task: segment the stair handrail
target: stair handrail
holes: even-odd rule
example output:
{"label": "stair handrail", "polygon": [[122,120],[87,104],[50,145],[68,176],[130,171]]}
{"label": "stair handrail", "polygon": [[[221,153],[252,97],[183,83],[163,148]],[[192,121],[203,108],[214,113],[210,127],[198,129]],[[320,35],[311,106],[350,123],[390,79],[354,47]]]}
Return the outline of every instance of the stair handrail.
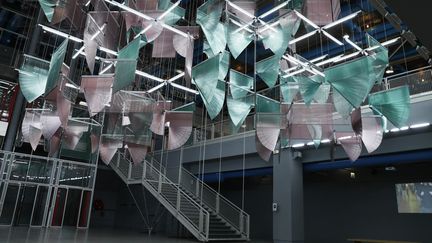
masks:
{"label": "stair handrail", "polygon": [[[225,201],[226,201],[233,207],[239,211],[244,212],[244,214],[249,216],[244,210],[240,209],[240,208],[225,197],[209,186],[196,176],[182,166],[180,165],[182,172],[185,172],[198,181],[199,183],[203,185],[208,189],[217,195],[219,195],[219,197]],[[147,156],[151,158],[154,162],[155,160],[166,172],[166,169],[153,155],[147,154]],[[166,175],[165,176],[166,178]]]}
{"label": "stair handrail", "polygon": [[[206,227],[204,228],[203,229],[201,233],[203,233],[207,240],[209,236],[209,220],[210,214],[201,204],[197,202],[180,188],[179,185],[173,182],[164,174],[159,171],[159,169],[154,167],[149,161],[145,160],[143,162],[147,164],[153,171],[155,171],[162,176],[162,181],[169,184],[174,186],[177,190],[178,194],[179,192],[183,197],[187,198],[189,202],[190,202],[206,215]],[[183,215],[183,216],[189,220],[190,220],[189,217],[182,212],[180,208],[176,210]],[[145,176],[143,174],[143,181],[145,180]],[[198,230],[200,230],[199,228],[198,226]]]}
{"label": "stair handrail", "polygon": [[[153,170],[156,174],[161,176],[160,183],[170,184],[176,188],[176,192],[181,194],[185,199],[186,197],[189,202],[196,207],[202,212],[204,216],[201,221],[206,222],[205,227],[201,231],[200,227],[195,227],[207,240],[209,237],[209,220],[210,214],[201,204],[197,202],[180,188],[179,185],[173,182],[163,173],[151,163],[145,159],[142,162],[143,166],[147,166]],[[190,221],[189,217],[182,212],[180,207],[177,207],[177,205],[172,205],[168,199],[161,192],[160,195],[164,197],[167,202],[171,204],[176,210],[179,213],[185,218]],[[129,168],[131,168],[133,162],[128,159],[125,154],[118,151],[117,153],[125,160],[129,163]],[[146,181],[145,175],[143,172],[142,177],[142,184]],[[130,180],[129,176],[126,180]],[[196,225],[192,224],[194,227]]]}
{"label": "stair handrail", "polygon": [[152,162],[156,162],[159,167],[163,169],[164,173],[166,173],[166,169],[167,169],[158,159],[157,160],[153,154],[147,153],[146,156],[145,161],[148,158],[150,158]]}
{"label": "stair handrail", "polygon": [[[196,176],[189,171],[183,167],[181,165],[182,172],[185,172],[195,179],[202,185],[204,186],[211,191],[216,194],[219,195],[220,198],[225,200],[226,201],[239,211],[245,212],[243,210],[229,200],[221,194],[211,187],[204,182]],[[245,214],[247,214],[246,211]]]}
{"label": "stair handrail", "polygon": [[[194,179],[201,185],[216,195],[216,198],[220,198],[218,199],[224,201],[239,212],[239,215],[242,215],[245,219],[246,222],[248,222],[246,226],[245,224],[242,230],[240,225],[240,229],[237,229],[240,233],[245,234],[249,239],[249,222],[250,216],[243,210],[236,205],[221,194],[205,183],[198,177],[193,174],[182,166],[180,164],[180,166],[182,173],[184,172],[190,176]],[[221,215],[225,220],[229,220],[225,217],[222,216],[225,216],[221,214]],[[229,222],[232,223],[234,222]]]}
{"label": "stair handrail", "polygon": [[[238,212],[239,218],[238,217],[239,223],[236,227],[236,223],[231,220],[227,216],[220,212],[217,208],[213,208],[212,205],[207,205],[217,213],[225,220],[231,224],[237,231],[249,238],[249,227],[250,217],[247,213],[225,197],[221,194],[205,183],[202,180],[180,165],[181,171],[182,173],[186,173],[188,175],[199,184],[203,186],[207,190],[215,195],[215,202],[220,206],[220,202],[216,202],[218,200],[223,202],[234,210]],[[149,158],[163,169],[165,173],[162,173],[166,179],[168,178],[166,174],[168,169],[163,166],[161,162],[152,155],[147,154],[148,158]],[[182,184],[182,180],[178,177],[178,182],[181,187]],[[206,204],[203,198],[199,198],[202,203]],[[173,167],[169,169],[177,168],[178,167]]]}

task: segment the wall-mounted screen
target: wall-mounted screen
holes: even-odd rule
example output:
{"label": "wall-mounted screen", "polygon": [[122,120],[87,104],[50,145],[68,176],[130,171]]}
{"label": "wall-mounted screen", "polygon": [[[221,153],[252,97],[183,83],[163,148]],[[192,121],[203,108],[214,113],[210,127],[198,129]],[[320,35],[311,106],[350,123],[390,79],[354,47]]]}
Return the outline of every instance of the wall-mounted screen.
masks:
{"label": "wall-mounted screen", "polygon": [[396,189],[398,209],[398,213],[432,213],[432,182],[428,182],[424,183],[416,183],[396,184]]}

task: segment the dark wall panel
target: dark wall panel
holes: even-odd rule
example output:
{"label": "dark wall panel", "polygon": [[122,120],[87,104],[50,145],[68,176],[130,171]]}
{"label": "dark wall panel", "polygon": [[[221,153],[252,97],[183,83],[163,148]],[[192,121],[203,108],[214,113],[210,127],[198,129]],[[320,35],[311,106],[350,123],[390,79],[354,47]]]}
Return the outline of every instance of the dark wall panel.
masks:
{"label": "dark wall panel", "polygon": [[[349,179],[349,171],[340,171],[347,180],[337,180],[339,179],[305,181],[304,187],[305,215],[305,243],[338,243],[347,242],[347,238],[361,238],[371,239],[428,242],[432,242],[432,236],[430,229],[432,229],[432,214],[399,214],[397,208],[395,183],[402,183],[414,181],[432,181],[431,176],[424,176],[419,175],[422,169],[412,171],[411,178],[404,178],[397,175],[398,172],[383,172],[379,173],[375,170],[371,170],[368,180],[354,179]],[[339,175],[331,174],[334,179]]]}

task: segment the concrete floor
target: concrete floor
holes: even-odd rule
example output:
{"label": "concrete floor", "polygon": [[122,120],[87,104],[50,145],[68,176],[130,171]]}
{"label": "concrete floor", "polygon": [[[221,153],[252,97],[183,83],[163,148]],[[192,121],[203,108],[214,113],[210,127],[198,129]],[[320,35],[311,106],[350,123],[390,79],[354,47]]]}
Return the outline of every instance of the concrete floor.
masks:
{"label": "concrete floor", "polygon": [[[197,241],[185,239],[179,239],[160,236],[155,235],[149,236],[147,234],[134,231],[130,231],[106,229],[98,229],[80,230],[72,228],[64,228],[60,229],[50,228],[51,229],[41,228],[15,227],[0,227],[0,242],[5,243],[139,243],[192,243]],[[253,243],[269,243],[269,241],[256,241],[252,240]]]}

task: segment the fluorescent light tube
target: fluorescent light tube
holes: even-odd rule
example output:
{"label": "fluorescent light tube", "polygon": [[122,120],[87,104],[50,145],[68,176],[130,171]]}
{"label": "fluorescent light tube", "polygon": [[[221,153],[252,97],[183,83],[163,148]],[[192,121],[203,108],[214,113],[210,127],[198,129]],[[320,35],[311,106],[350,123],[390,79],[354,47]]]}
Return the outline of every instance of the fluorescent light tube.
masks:
{"label": "fluorescent light tube", "polygon": [[[102,31],[105,28],[106,24],[102,24],[104,25],[90,38],[90,40],[94,40]],[[83,45],[72,57],[72,59],[76,59],[76,57],[77,57],[81,54],[85,47]]]}
{"label": "fluorescent light tube", "polygon": [[354,136],[345,136],[338,138],[338,140],[346,140],[351,138]]}
{"label": "fluorescent light tube", "polygon": [[415,124],[410,126],[410,128],[419,128],[426,127],[430,125],[430,123],[418,123],[420,124]]}
{"label": "fluorescent light tube", "polygon": [[[269,28],[266,29],[270,29],[274,32],[277,32],[277,30],[272,26],[268,24],[264,21],[260,19],[259,18],[259,22],[263,25]],[[261,32],[260,30],[259,32]]]}
{"label": "fluorescent light tube", "polygon": [[356,44],[350,40],[348,35],[346,35],[342,38],[344,38],[347,43],[348,43],[353,47],[359,51],[363,51],[363,49],[361,48]]}
{"label": "fluorescent light tube", "polygon": [[85,47],[83,46],[78,50],[77,51],[72,57],[72,59],[75,59],[81,54]]}
{"label": "fluorescent light tube", "polygon": [[322,33],[330,39],[337,44],[341,46],[343,46],[343,43],[331,35],[327,32],[323,30],[322,29]]}
{"label": "fluorescent light tube", "polygon": [[300,143],[292,145],[293,148],[297,148],[302,147],[306,144],[303,143]]}
{"label": "fluorescent light tube", "polygon": [[115,56],[119,55],[118,54],[118,53],[114,51],[104,47],[101,47],[100,45],[99,50],[100,50],[109,54],[111,54]]}
{"label": "fluorescent light tube", "polygon": [[289,43],[290,45],[300,41],[314,35],[318,32],[318,30],[314,30],[314,31],[308,33],[292,40]]}
{"label": "fluorescent light tube", "polygon": [[248,28],[248,24],[244,25],[243,25],[235,20],[234,19],[230,19],[231,22],[236,25],[242,28],[245,27],[244,29],[250,33],[254,33],[254,31]]}
{"label": "fluorescent light tube", "polygon": [[237,5],[231,2],[232,1],[227,1],[228,4],[235,9],[239,11],[247,16],[251,18],[255,18],[255,16],[243,9]]}
{"label": "fluorescent light tube", "polygon": [[164,23],[162,23],[162,25],[164,28],[176,33],[183,36],[184,37],[188,37],[188,34],[173,27]]}
{"label": "fluorescent light tube", "polygon": [[165,80],[155,76],[149,74],[138,70],[136,70],[135,73],[140,76],[148,78],[159,82],[164,83],[165,81]]}
{"label": "fluorescent light tube", "polygon": [[136,15],[147,20],[154,20],[153,18],[142,13],[123,4],[114,1],[108,0],[106,0],[104,1],[110,4],[118,7],[126,11]]}
{"label": "fluorescent light tube", "polygon": [[355,52],[348,55],[344,55],[337,59],[338,60],[332,61],[334,62],[338,62],[346,60],[354,57],[360,54],[362,52],[360,51],[356,52]]}
{"label": "fluorescent light tube", "polygon": [[260,28],[259,33],[261,33],[273,27],[274,27],[280,23],[280,21],[278,20],[270,24],[268,24],[264,22],[265,24],[265,25],[261,30]]}
{"label": "fluorescent light tube", "polygon": [[344,22],[357,16],[361,11],[356,11],[358,12],[353,13],[342,18],[331,23],[330,23],[323,27],[323,29],[328,29],[339,24]]}
{"label": "fluorescent light tube", "polygon": [[99,74],[103,74],[109,70],[114,64],[112,63],[109,65],[100,72],[99,73]]}
{"label": "fluorescent light tube", "polygon": [[147,93],[151,93],[165,86],[166,85],[165,81],[164,83],[162,83],[148,90]]}
{"label": "fluorescent light tube", "polygon": [[326,60],[324,60],[320,62],[315,64],[317,66],[322,66],[326,64],[335,62],[336,61],[342,57],[344,55],[342,54],[337,56],[336,56]]}
{"label": "fluorescent light tube", "polygon": [[197,91],[183,86],[175,83],[171,83],[169,84],[176,88],[189,92],[195,94],[199,94],[199,92]]}
{"label": "fluorescent light tube", "polygon": [[179,0],[170,7],[157,18],[157,20],[161,20],[162,19],[179,5],[181,1]]}
{"label": "fluorescent light tube", "polygon": [[298,17],[305,21],[306,22],[311,26],[316,29],[320,29],[319,26],[318,26],[310,20],[297,11],[295,9],[294,11]]}
{"label": "fluorescent light tube", "polygon": [[90,38],[90,40],[94,40],[104,29],[106,25],[107,24],[103,24],[101,28]]}
{"label": "fluorescent light tube", "polygon": [[241,28],[236,29],[233,33],[237,33],[244,29],[251,33],[255,33],[253,31],[248,28],[254,21],[252,21],[243,25],[240,23],[232,19],[230,20],[236,25],[240,27]]}
{"label": "fluorescent light tube", "polygon": [[329,54],[325,54],[325,55],[315,58],[309,61],[312,63],[314,63],[321,60],[326,58],[328,55]]}
{"label": "fluorescent light tube", "polygon": [[51,33],[55,34],[79,43],[83,42],[83,40],[73,36],[67,34],[52,28],[39,24],[39,26],[41,26],[43,30],[47,31]]}
{"label": "fluorescent light tube", "polygon": [[141,35],[147,32],[153,25],[153,23],[152,23],[149,25],[135,36],[134,38],[137,38]]}
{"label": "fluorescent light tube", "polygon": [[173,77],[166,81],[170,83],[184,76],[186,74],[183,72]]}
{"label": "fluorescent light tube", "polygon": [[399,37],[392,39],[384,42],[380,44],[383,46],[391,45],[392,44],[398,41],[399,41],[400,37]]}
{"label": "fluorescent light tube", "polygon": [[[155,19],[143,13],[129,7],[123,4],[121,4],[117,2],[109,0],[105,0],[105,2],[109,3],[122,9],[133,14],[137,15],[137,16],[145,19],[151,21],[153,20],[154,21]],[[187,34],[164,23],[162,23],[162,27],[169,30],[181,35],[185,37],[189,37],[188,36]]]}
{"label": "fluorescent light tube", "polygon": [[288,0],[283,3],[276,6],[265,13],[259,16],[258,18],[264,18],[268,16],[282,8],[286,6],[290,1],[291,0]]}
{"label": "fluorescent light tube", "polygon": [[302,69],[289,73],[281,77],[285,78],[289,77],[305,72],[306,70],[307,69],[303,68]]}
{"label": "fluorescent light tube", "polygon": [[79,90],[81,88],[79,87],[78,87],[70,83],[66,83],[65,86],[70,88]]}

